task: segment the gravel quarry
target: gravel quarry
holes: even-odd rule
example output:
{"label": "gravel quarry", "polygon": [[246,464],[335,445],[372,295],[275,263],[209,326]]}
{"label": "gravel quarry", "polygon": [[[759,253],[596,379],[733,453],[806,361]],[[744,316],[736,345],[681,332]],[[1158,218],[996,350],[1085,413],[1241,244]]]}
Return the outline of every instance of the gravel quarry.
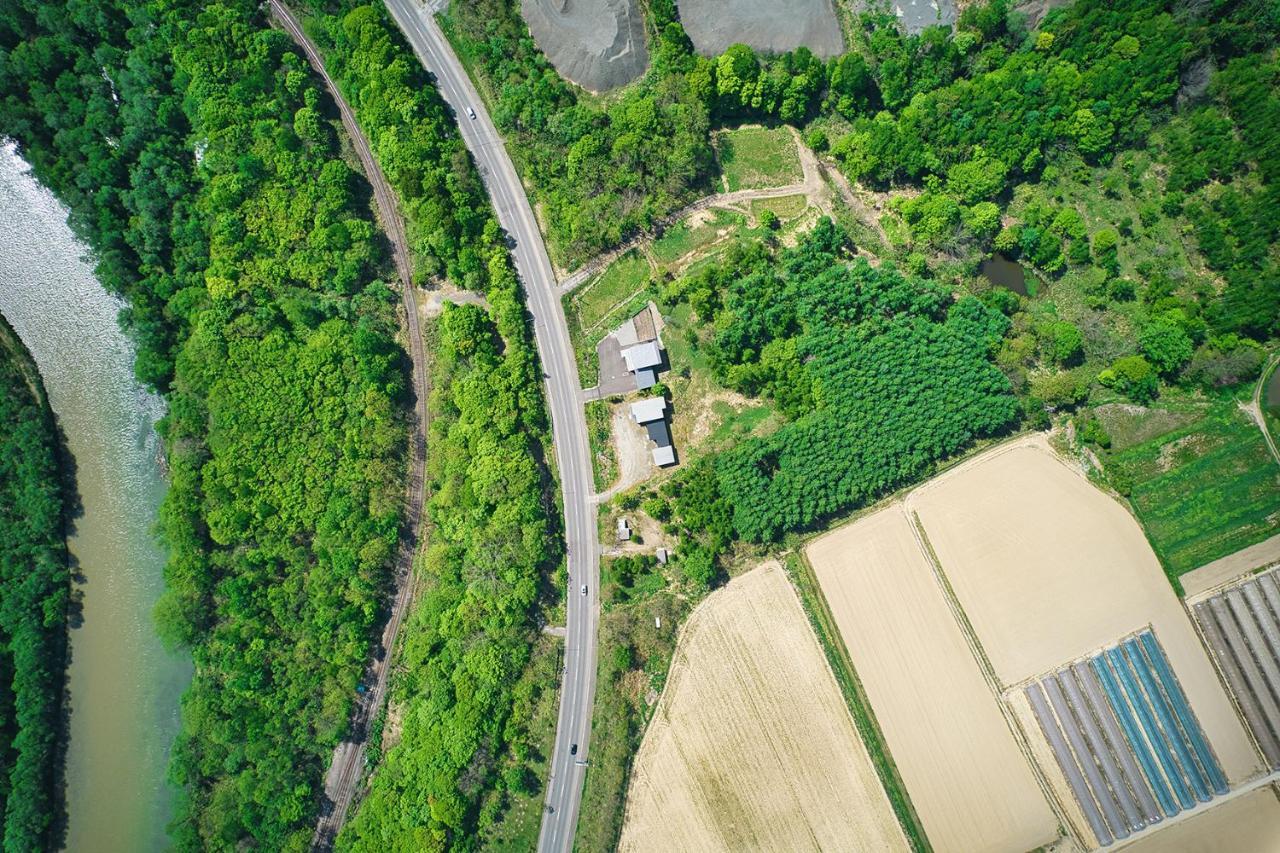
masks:
{"label": "gravel quarry", "polygon": [[706,56],[718,55],[732,44],[741,43],[766,53],[781,53],[806,45],[817,57],[828,58],[838,55],[844,51],[843,37],[831,0],[798,0],[782,3],[771,0],[678,0],[679,17],[697,51]]}
{"label": "gravel quarry", "polygon": [[643,12],[634,0],[521,0],[522,13],[535,42],[562,76],[585,89],[597,93],[622,86],[640,77],[647,67],[648,58],[645,43]]}

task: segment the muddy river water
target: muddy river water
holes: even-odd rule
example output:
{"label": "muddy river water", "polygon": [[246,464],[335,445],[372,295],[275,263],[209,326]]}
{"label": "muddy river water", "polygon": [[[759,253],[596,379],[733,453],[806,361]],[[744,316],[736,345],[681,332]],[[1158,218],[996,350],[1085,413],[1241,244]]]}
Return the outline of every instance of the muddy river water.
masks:
{"label": "muddy river water", "polygon": [[120,305],[95,279],[85,246],[76,241],[66,222],[66,210],[32,176],[11,145],[0,142],[0,308],[35,358],[77,468],[77,484],[83,513],[75,522],[69,546],[82,578],[83,620],[70,634],[72,660],[69,668],[70,732],[66,772],[69,850],[108,853],[164,849],[173,796],[165,774],[170,746],[178,725],[178,699],[191,674],[184,657],[166,652],[156,636],[151,612],[162,589],[163,552],[153,535],[164,487],[154,423],[163,413],[163,403],[133,381],[133,349],[115,321]]}

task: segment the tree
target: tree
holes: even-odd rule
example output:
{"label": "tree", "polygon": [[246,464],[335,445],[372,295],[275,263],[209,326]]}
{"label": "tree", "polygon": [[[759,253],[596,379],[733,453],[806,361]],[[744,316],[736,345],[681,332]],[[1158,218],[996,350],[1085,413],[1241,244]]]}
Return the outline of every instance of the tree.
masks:
{"label": "tree", "polygon": [[1056,321],[1050,325],[1048,336],[1050,357],[1055,363],[1066,366],[1078,365],[1084,357],[1083,337],[1078,327],[1071,323],[1064,321]]}
{"label": "tree", "polygon": [[848,52],[833,60],[830,64],[826,107],[849,119],[868,113],[878,100],[878,92],[871,71],[862,57],[858,53]]}
{"label": "tree", "polygon": [[1194,349],[1193,342],[1181,324],[1169,317],[1163,317],[1150,322],[1139,334],[1139,350],[1160,375],[1169,376],[1176,374],[1191,357]]}
{"label": "tree", "polygon": [[1111,367],[1104,370],[1098,375],[1099,382],[1105,386],[1114,388],[1136,402],[1145,404],[1154,400],[1158,393],[1158,377],[1156,371],[1148,361],[1139,355],[1121,357]]}
{"label": "tree", "polygon": [[952,166],[947,172],[946,185],[947,190],[967,204],[972,205],[991,199],[1004,189],[1008,170],[1004,163],[983,153],[981,148],[977,148],[973,159]]}

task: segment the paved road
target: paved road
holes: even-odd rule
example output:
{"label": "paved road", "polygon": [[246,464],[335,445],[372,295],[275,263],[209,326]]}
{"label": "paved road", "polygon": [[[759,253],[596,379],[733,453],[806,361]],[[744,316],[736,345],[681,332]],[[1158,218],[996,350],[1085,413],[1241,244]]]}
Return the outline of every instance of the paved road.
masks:
{"label": "paved road", "polygon": [[[589,736],[596,675],[597,599],[599,558],[595,508],[592,502],[592,472],[579,377],[552,267],[534,216],[515,169],[480,97],[428,9],[415,0],[387,0],[387,7],[423,63],[435,77],[442,96],[454,107],[464,140],[479,164],[500,222],[515,243],[512,253],[523,283],[547,382],[555,448],[563,495],[570,587],[567,602],[565,665],[560,710],[539,849],[548,853],[572,850],[586,766],[589,753]],[[584,582],[589,587],[586,597],[576,592]],[[476,119],[468,117],[467,106],[475,110]],[[577,755],[570,755],[571,744],[577,744]]]}
{"label": "paved road", "polygon": [[390,615],[384,629],[379,649],[361,680],[367,689],[355,706],[346,737],[335,749],[325,781],[326,805],[318,821],[312,843],[313,849],[329,849],[341,828],[361,778],[369,723],[376,715],[386,693],[390,660],[397,634],[412,596],[412,560],[418,540],[425,492],[426,403],[428,391],[424,352],[418,321],[417,306],[412,287],[410,256],[405,231],[393,195],[349,107],[325,70],[321,58],[289,9],[277,0],[270,0],[270,12],[301,48],[338,105],[341,118],[372,187],[382,223],[393,250],[406,315],[416,403],[407,492],[406,516],[396,563],[395,594]]}

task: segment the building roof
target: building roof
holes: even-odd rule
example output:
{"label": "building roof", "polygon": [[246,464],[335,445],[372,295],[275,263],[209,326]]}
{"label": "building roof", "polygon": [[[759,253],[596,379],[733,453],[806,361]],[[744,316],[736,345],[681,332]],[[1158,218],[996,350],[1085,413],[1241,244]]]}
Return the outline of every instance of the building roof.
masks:
{"label": "building roof", "polygon": [[644,368],[634,372],[634,374],[637,386],[637,390],[646,390],[656,384],[656,379],[657,375],[655,370],[651,368]]}
{"label": "building roof", "polygon": [[641,369],[659,366],[662,361],[661,351],[657,342],[652,340],[636,344],[622,350],[622,357],[629,371],[634,372]]}
{"label": "building roof", "polygon": [[659,419],[660,420],[650,421],[644,425],[648,433],[648,438],[660,447],[672,445],[671,437],[665,420]]}
{"label": "building roof", "polygon": [[674,448],[670,445],[655,447],[652,451],[653,462],[660,467],[668,465],[674,464],[675,460]]}
{"label": "building roof", "polygon": [[631,404],[631,416],[638,424],[645,424],[657,420],[663,419],[666,407],[666,398],[654,396]]}

